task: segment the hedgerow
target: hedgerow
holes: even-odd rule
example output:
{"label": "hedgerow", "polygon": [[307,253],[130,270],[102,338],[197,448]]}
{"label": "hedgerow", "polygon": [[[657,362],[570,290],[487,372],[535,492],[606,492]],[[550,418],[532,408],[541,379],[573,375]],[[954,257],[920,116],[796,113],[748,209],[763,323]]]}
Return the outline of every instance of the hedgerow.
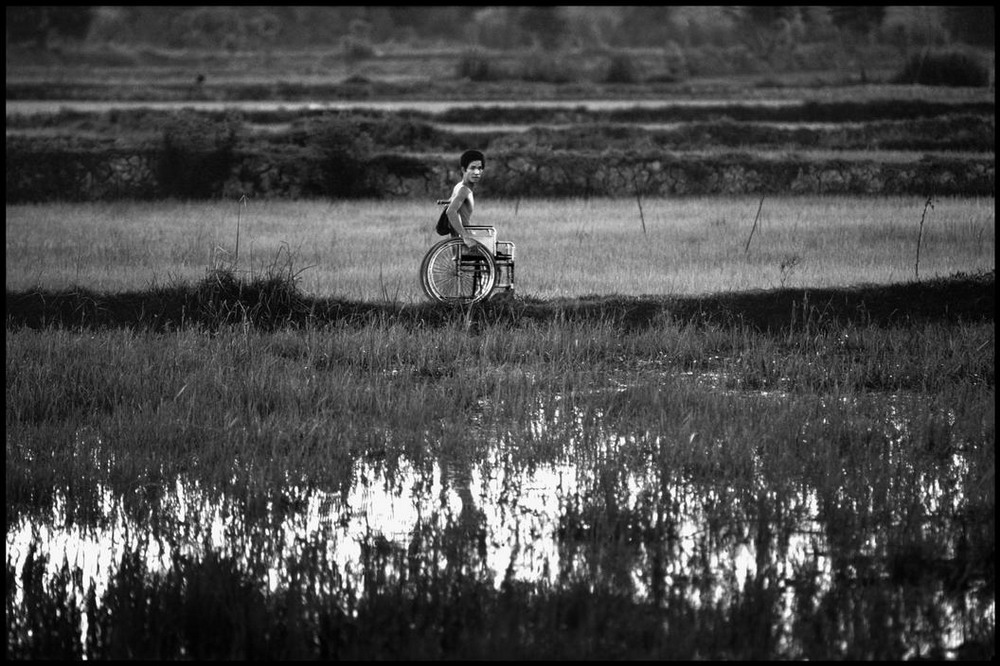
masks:
{"label": "hedgerow", "polygon": [[[17,118],[6,137],[7,202],[123,198],[206,198],[247,194],[280,197],[438,196],[455,177],[454,162],[459,152],[472,144],[488,151],[492,168],[484,187],[509,196],[618,196],[640,188],[649,194],[764,192],[993,195],[995,132],[994,106],[900,104],[891,114],[886,104],[860,105],[849,103],[794,107],[811,118],[849,114],[914,118],[788,127],[727,117],[651,128],[637,124],[649,110],[638,109],[598,112],[582,108],[558,109],[522,108],[514,116],[539,119],[539,124],[526,131],[442,129],[421,112],[255,112],[155,112],[148,110],[99,114],[62,113],[54,127],[48,119]],[[881,159],[877,151],[939,152],[921,160]],[[844,160],[837,156],[845,150],[865,151],[871,158]],[[259,125],[280,122],[280,128],[261,132]],[[983,155],[959,157],[958,150]]]}
{"label": "hedgerow", "polygon": [[[645,196],[779,193],[804,194],[995,196],[995,158],[929,156],[913,161],[851,160],[827,157],[806,159],[791,153],[768,155],[745,152],[698,154],[651,150],[640,152],[613,149],[602,151],[553,150],[543,146],[531,150],[493,151],[490,155],[490,176],[480,188],[490,196],[529,197]],[[333,138],[323,147],[236,150],[232,155],[233,169],[226,180],[200,192],[202,198],[245,194],[275,198],[322,197],[332,198],[409,196],[436,197],[449,189],[456,175],[453,156],[437,154],[409,155],[382,153],[349,157],[337,152]],[[73,201],[178,197],[176,190],[159,182],[155,166],[162,157],[158,151],[24,150],[7,146],[7,202]]]}

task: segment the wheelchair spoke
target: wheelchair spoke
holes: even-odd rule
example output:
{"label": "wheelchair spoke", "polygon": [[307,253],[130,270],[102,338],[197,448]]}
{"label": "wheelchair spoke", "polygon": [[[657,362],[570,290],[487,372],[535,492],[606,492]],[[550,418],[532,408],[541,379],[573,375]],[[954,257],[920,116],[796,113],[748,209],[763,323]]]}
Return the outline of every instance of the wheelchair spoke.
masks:
{"label": "wheelchair spoke", "polygon": [[432,279],[435,286],[440,293],[447,297],[458,298],[464,295],[462,287],[463,275],[456,264],[439,264],[433,265],[433,274]]}

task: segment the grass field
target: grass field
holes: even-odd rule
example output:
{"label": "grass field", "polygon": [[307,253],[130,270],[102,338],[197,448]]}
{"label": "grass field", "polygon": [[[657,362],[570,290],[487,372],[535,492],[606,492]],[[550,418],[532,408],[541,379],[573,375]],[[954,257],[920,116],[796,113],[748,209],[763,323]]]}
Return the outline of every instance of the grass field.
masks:
{"label": "grass field", "polygon": [[[478,204],[477,223],[497,226],[500,238],[517,243],[517,293],[538,298],[573,297],[585,295],[685,295],[791,287],[823,287],[894,282],[995,268],[995,202],[984,199],[938,199],[929,208],[918,198],[807,197],[646,199],[628,199],[491,201],[484,195]],[[102,291],[136,290],[176,282],[198,282],[212,268],[229,265],[245,276],[275,267],[294,271],[305,294],[408,303],[424,299],[416,274],[423,254],[438,238],[431,229],[437,211],[432,202],[371,201],[277,201],[170,203],[59,204],[6,207],[6,283],[8,289],[80,287]]]}

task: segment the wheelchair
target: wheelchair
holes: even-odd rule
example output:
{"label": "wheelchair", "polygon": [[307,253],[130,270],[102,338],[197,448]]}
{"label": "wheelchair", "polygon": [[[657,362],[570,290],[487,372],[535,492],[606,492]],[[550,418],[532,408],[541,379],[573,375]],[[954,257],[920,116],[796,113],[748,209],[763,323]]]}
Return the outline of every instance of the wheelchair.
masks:
{"label": "wheelchair", "polygon": [[[423,259],[420,269],[420,277],[423,290],[427,296],[440,302],[456,304],[472,304],[492,297],[501,292],[513,293],[515,247],[513,242],[497,240],[496,230],[492,226],[471,226],[465,227],[478,243],[473,247],[467,247],[462,239],[453,237],[442,240],[430,248]],[[438,200],[437,204],[447,204],[449,200]]]}

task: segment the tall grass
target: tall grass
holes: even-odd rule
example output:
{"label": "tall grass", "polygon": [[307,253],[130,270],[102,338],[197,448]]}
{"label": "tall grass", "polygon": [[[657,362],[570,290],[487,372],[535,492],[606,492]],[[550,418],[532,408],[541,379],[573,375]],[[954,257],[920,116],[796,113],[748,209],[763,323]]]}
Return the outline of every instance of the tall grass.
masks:
{"label": "tall grass", "polygon": [[[168,335],[122,330],[83,336],[63,330],[8,330],[6,342],[6,425],[17,454],[8,449],[8,473],[17,468],[29,478],[54,474],[47,464],[36,468],[32,461],[49,460],[65,483],[96,475],[104,482],[132,483],[145,474],[164,475],[171,470],[204,473],[208,482],[227,483],[235,469],[250,483],[270,483],[290,470],[337,478],[337,464],[361,451],[384,448],[387,430],[403,441],[422,442],[426,432],[439,433],[443,423],[462,423],[471,418],[517,429],[528,423],[541,395],[587,406],[615,427],[673,429],[674,408],[661,401],[677,394],[682,402],[705,391],[778,392],[787,396],[786,407],[824,395],[854,401],[869,395],[917,394],[970,409],[993,394],[992,325],[971,323],[958,329],[940,323],[899,329],[817,323],[776,337],[740,327],[717,329],[670,324],[625,334],[615,325],[553,321],[519,326],[484,325],[472,336],[461,325],[421,328],[388,321],[382,324],[264,333],[235,324],[209,335],[191,329]],[[697,428],[708,433],[722,426],[746,434],[767,424],[747,425],[740,403],[713,397],[716,405]],[[97,467],[92,457],[78,455],[80,429],[98,429],[102,444],[93,454],[111,464]],[[687,374],[702,378],[686,385],[675,378]],[[961,439],[980,441],[985,433]],[[795,441],[791,431],[778,437]]]}
{"label": "tall grass", "polygon": [[[6,339],[7,517],[48,520],[61,505],[68,523],[96,527],[107,521],[107,489],[134,523],[152,527],[137,543],[171,543],[154,577],[144,550],[124,554],[100,598],[87,591],[70,564],[49,578],[43,548],[7,574],[26,601],[16,604],[8,588],[9,656],[333,656],[384,657],[529,656],[899,656],[915,644],[949,648],[948,621],[916,632],[909,622],[940,609],[942,595],[958,604],[991,587],[995,452],[995,340],[992,322],[888,328],[819,319],[775,336],[740,326],[703,328],[672,323],[626,332],[609,322],[553,321],[508,325],[412,327],[388,319],[371,325],[265,332],[235,324],[211,333],[189,329],[166,335],[133,331],[8,330]],[[362,544],[361,571],[347,571],[334,562],[324,535],[286,534],[303,518],[296,487],[337,492],[349,486],[361,459],[384,464],[388,483],[404,459],[418,469],[449,458],[502,469],[507,505],[484,510],[516,510],[524,471],[568,461],[578,470],[577,491],[567,494],[555,536],[564,563],[554,582],[508,582],[497,588],[476,553],[476,538],[453,523],[435,531],[426,517],[417,523],[407,548],[372,533]],[[227,546],[222,552],[186,540],[209,531],[186,525],[169,490],[181,478],[225,499]],[[743,588],[722,579],[714,558],[743,540],[756,547],[758,569]],[[265,586],[272,548],[288,560],[279,587]],[[978,610],[957,621],[974,641],[989,640]],[[794,546],[814,519],[813,546]],[[188,507],[190,521],[219,505]],[[843,621],[855,627],[850,641],[841,642]],[[787,619],[783,603],[794,604],[794,622]],[[429,493],[426,484],[398,492]],[[882,627],[895,613],[909,619]],[[728,592],[709,602],[717,585]]]}
{"label": "tall grass", "polygon": [[[749,249],[745,252],[759,202],[756,198],[643,199],[643,221],[633,199],[492,201],[484,188],[475,221],[496,226],[501,237],[517,244],[517,293],[544,298],[602,294],[696,294],[782,287],[816,287],[904,281],[911,277],[924,200],[919,198],[776,197],[765,200]],[[6,279],[7,289],[80,287],[110,291],[129,291],[178,280],[194,282],[222,263],[246,275],[263,273],[279,256],[291,258],[305,293],[353,299],[423,301],[417,274],[422,256],[438,238],[432,231],[435,210],[431,202],[405,201],[276,202],[251,200],[241,213],[239,202],[7,206]],[[923,278],[995,268],[995,211],[992,199],[937,199],[923,230],[920,273]],[[235,265],[237,217],[241,216],[240,261]]]}

